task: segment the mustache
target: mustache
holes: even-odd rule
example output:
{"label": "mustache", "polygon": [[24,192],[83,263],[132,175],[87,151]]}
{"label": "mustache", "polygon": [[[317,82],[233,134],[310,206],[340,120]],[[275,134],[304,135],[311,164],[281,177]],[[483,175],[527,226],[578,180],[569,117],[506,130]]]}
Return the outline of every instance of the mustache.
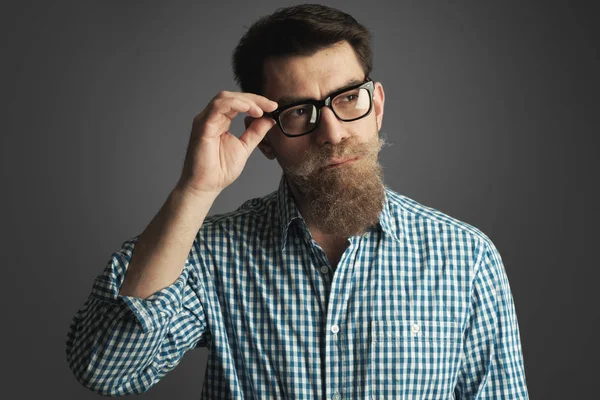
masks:
{"label": "mustache", "polygon": [[342,158],[359,156],[365,154],[365,146],[359,146],[358,142],[344,143],[337,145],[333,145],[327,144],[321,147],[311,155],[316,159],[321,160],[326,160],[332,158]]}
{"label": "mustache", "polygon": [[361,158],[371,156],[376,156],[379,152],[384,142],[379,141],[364,143],[352,138],[340,142],[342,143],[335,145],[328,143],[321,146],[306,151],[303,157],[303,169],[305,173],[310,173],[315,172],[326,166],[331,158]]}

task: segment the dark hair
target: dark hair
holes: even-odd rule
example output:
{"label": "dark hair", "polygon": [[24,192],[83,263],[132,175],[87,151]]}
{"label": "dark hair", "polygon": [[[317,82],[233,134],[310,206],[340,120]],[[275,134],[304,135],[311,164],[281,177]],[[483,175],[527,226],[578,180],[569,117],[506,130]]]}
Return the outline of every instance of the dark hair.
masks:
{"label": "dark hair", "polygon": [[303,4],[276,10],[273,14],[261,18],[252,25],[241,39],[233,54],[233,68],[235,78],[242,91],[261,94],[264,88],[265,78],[263,71],[264,62],[269,58],[296,55],[311,55],[318,51],[341,41],[347,41],[354,50],[366,76],[370,75],[372,68],[372,51],[370,45],[370,32],[350,15],[333,8],[317,4]]}

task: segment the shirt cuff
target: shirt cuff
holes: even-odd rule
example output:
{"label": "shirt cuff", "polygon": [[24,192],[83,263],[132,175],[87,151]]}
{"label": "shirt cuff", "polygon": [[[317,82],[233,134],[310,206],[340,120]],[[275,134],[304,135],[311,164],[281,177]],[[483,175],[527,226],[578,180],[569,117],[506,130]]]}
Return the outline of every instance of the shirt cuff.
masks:
{"label": "shirt cuff", "polygon": [[129,296],[119,295],[119,291],[124,279],[126,271],[132,256],[134,247],[138,236],[123,243],[120,250],[113,254],[102,274],[96,277],[92,290],[92,296],[100,300],[118,305],[126,305],[134,315],[141,329],[146,333],[160,327],[181,311],[183,295],[188,279],[190,265],[187,260],[182,273],[174,283],[156,292],[145,299]]}

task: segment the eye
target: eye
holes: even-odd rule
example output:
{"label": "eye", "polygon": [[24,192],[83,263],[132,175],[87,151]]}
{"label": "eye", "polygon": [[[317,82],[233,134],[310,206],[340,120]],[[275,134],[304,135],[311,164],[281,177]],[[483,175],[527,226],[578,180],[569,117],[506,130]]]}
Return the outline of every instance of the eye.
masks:
{"label": "eye", "polygon": [[286,110],[283,115],[284,118],[299,119],[303,119],[312,115],[313,111],[313,107],[309,105],[302,105]]}
{"label": "eye", "polygon": [[360,100],[360,92],[356,91],[351,91],[339,95],[339,96],[335,98],[333,102],[334,104],[338,104],[338,106],[347,105],[350,103],[354,104],[355,103]]}
{"label": "eye", "polygon": [[292,111],[293,116],[302,116],[306,114],[307,110],[304,108],[299,108]]}

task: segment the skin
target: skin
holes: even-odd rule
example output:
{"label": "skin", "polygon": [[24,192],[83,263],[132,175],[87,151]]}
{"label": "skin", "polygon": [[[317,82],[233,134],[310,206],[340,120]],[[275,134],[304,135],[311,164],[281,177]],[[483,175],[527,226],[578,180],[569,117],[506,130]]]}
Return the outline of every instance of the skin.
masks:
{"label": "skin", "polygon": [[[266,85],[264,96],[248,93],[223,91],[216,95],[193,120],[187,151],[180,179],[159,211],[139,237],[119,294],[143,299],[175,282],[180,275],[196,235],[215,200],[222,191],[239,177],[250,155],[257,146],[268,159],[276,159],[284,169],[296,169],[305,165],[306,154],[320,154],[325,149],[353,149],[353,154],[358,154],[358,149],[376,141],[383,117],[384,92],[381,85],[376,82],[374,96],[374,110],[365,118],[351,122],[340,122],[329,109],[323,109],[319,128],[309,135],[292,139],[285,137],[271,118],[263,118],[263,113],[273,111],[278,107],[277,100],[290,94],[318,99],[343,86],[351,79],[364,79],[364,73],[351,47],[346,42],[317,52],[310,56],[268,60],[265,64]],[[313,237],[325,251],[332,265],[336,265],[348,243],[346,238],[322,232],[309,217],[307,222]],[[345,183],[360,187],[360,172],[368,172],[363,178],[375,175],[369,172],[369,156],[331,171],[332,182]],[[299,188],[291,185],[292,194],[303,216],[311,216],[309,203]],[[229,131],[232,120],[241,113],[247,114],[246,129],[239,137]],[[343,146],[350,143],[354,146]]]}
{"label": "skin", "polygon": [[[323,99],[336,89],[346,86],[351,79],[363,80],[365,75],[353,49],[346,41],[324,49],[309,56],[298,56],[270,59],[265,62],[265,81],[264,96],[275,101],[287,95],[317,99]],[[375,82],[373,111],[367,116],[357,121],[347,122],[339,121],[330,108],[321,109],[321,119],[319,127],[310,134],[295,138],[286,137],[276,124],[257,146],[268,159],[276,159],[284,170],[300,166],[303,162],[307,151],[311,152],[325,146],[338,147],[347,142],[355,142],[359,146],[376,140],[382,124],[385,98],[382,84]],[[310,205],[300,188],[290,182],[290,188],[300,212],[304,216],[313,237],[327,253],[332,263],[336,264],[348,243],[347,238],[324,232],[310,218]],[[354,165],[345,165],[337,168],[350,168]],[[354,182],[357,186],[361,182]]]}

